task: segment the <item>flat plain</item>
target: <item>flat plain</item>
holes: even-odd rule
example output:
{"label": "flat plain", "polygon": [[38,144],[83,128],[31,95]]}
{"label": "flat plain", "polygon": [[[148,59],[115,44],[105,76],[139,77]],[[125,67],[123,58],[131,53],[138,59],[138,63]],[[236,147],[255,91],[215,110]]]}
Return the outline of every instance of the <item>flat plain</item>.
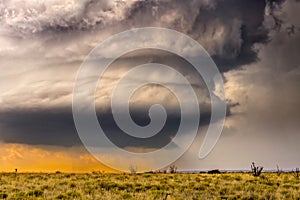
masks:
{"label": "flat plain", "polygon": [[159,174],[153,173],[131,174],[112,174],[106,173],[95,172],[91,173],[0,173],[0,199],[12,199],[16,200],[31,199],[85,199],[89,200],[100,199],[141,199],[145,200],[152,199],[249,199],[300,199],[300,178],[294,177],[292,173],[282,173],[279,175],[275,173],[264,173],[258,177],[254,177],[251,173],[233,173],[211,174],[202,173],[198,174],[183,174],[179,173],[173,174]]}

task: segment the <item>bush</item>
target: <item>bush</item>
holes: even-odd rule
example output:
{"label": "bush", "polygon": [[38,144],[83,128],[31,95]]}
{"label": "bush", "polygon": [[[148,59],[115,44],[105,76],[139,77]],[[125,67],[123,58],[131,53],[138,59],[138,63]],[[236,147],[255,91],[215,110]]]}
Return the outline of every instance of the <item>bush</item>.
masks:
{"label": "bush", "polygon": [[3,192],[1,193],[0,194],[0,199],[7,199],[8,198],[8,194]]}
{"label": "bush", "polygon": [[29,191],[28,194],[28,196],[40,197],[43,196],[44,192],[41,190],[32,190],[34,191]]}
{"label": "bush", "polygon": [[70,185],[70,188],[75,188],[76,186],[76,184],[74,183],[70,183],[69,187]]}
{"label": "bush", "polygon": [[67,199],[67,195],[65,194],[60,194],[54,199]]}
{"label": "bush", "polygon": [[254,162],[252,162],[251,169],[253,176],[255,176],[256,177],[261,175],[263,168],[262,166],[256,166]]}

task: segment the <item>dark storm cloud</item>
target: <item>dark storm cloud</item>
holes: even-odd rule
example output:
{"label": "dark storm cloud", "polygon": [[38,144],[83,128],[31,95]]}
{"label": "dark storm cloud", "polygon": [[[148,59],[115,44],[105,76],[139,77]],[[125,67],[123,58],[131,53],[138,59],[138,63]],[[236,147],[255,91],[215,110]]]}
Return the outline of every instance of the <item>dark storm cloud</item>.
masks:
{"label": "dark storm cloud", "polygon": [[[167,27],[186,33],[198,41],[207,49],[213,58],[221,72],[223,72],[257,61],[257,53],[254,49],[254,44],[259,43],[266,43],[268,40],[268,29],[265,28],[263,22],[264,22],[265,10],[267,3],[274,5],[278,5],[285,1],[277,0],[263,1],[259,0],[247,1],[232,0],[224,1],[209,1],[206,3],[199,1],[176,1],[138,1],[132,6],[125,20],[131,27],[136,27],[155,24],[155,25]],[[173,15],[174,20],[170,20],[169,23],[164,21],[164,17],[169,15],[174,12],[178,13]],[[213,41],[208,40],[209,36],[213,38]],[[210,47],[211,43],[215,43],[214,47]],[[220,38],[216,36],[220,31]],[[224,29],[219,29],[220,26]]]}
{"label": "dark storm cloud", "polygon": [[[165,102],[164,108],[165,107],[167,113],[168,113],[166,122],[163,128],[155,135],[151,137],[147,138],[136,138],[124,133],[117,125],[111,113],[111,109],[109,109],[107,113],[98,114],[98,117],[100,124],[104,131],[107,137],[116,145],[122,148],[127,147],[155,148],[161,148],[165,146],[175,137],[179,127],[181,118],[180,115],[180,109],[168,108]],[[146,106],[139,108],[131,109],[131,117],[135,123],[141,126],[145,126],[151,123],[148,113],[150,106]],[[205,126],[209,124],[211,116],[210,109],[202,109],[200,116],[199,127]],[[139,133],[142,135],[144,133]]]}
{"label": "dark storm cloud", "polygon": [[34,110],[30,109],[18,110],[13,110],[0,113],[0,125],[1,129],[0,134],[0,140],[1,140],[7,143],[20,143],[24,144],[45,145],[70,146],[77,145],[81,144],[80,140],[76,132],[72,116],[71,109],[61,108],[63,109],[54,109],[48,110],[40,109]]}
{"label": "dark storm cloud", "polygon": [[[81,145],[81,142],[76,130],[73,120],[72,111],[71,109],[62,108],[48,110],[44,109],[32,110],[13,110],[0,113],[0,140],[6,143],[16,143],[36,145],[73,146]],[[180,111],[176,111],[168,109],[169,116],[168,114],[167,122],[163,129],[156,135],[146,140],[135,138],[126,134],[118,128],[111,114],[111,111],[98,113],[98,118],[101,126],[111,141],[120,147],[133,147],[156,148],[162,147],[169,143],[174,135],[176,134],[180,121]],[[147,125],[150,121],[146,107],[141,109],[131,109],[131,116],[136,123],[142,126]],[[204,125],[208,123],[210,118],[210,114],[204,111],[201,115],[201,120],[199,125]],[[98,145],[97,140],[95,144]]]}
{"label": "dark storm cloud", "polygon": [[[266,42],[268,33],[266,29],[262,26],[264,18],[264,10],[266,5],[265,1],[258,0],[250,1],[244,1],[230,0],[228,1],[220,1],[214,11],[210,12],[205,10],[199,13],[195,26],[195,29],[198,30],[197,27],[201,28],[210,25],[212,19],[218,19],[225,24],[231,24],[227,22],[229,22],[233,19],[237,19],[241,20],[240,29],[240,35],[236,35],[242,39],[242,43],[239,49],[235,48],[230,40],[224,44],[223,48],[224,50],[223,54],[219,55],[217,54],[212,56],[217,65],[221,71],[227,71],[233,68],[256,61],[257,57],[256,53],[253,49],[253,44],[258,43]],[[232,40],[237,40],[240,38],[232,38]]]}

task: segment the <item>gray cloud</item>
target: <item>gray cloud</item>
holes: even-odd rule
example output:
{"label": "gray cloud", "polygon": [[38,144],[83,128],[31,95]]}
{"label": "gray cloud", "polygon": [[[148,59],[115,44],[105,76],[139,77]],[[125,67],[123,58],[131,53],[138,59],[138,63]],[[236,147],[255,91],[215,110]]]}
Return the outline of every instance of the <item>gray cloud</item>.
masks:
{"label": "gray cloud", "polygon": [[[259,52],[258,57],[260,62],[244,66],[239,70],[234,70],[225,74],[228,86],[227,92],[236,91],[242,93],[233,95],[234,98],[239,99],[240,107],[252,104],[251,109],[247,109],[247,112],[258,112],[261,108],[263,112],[269,113],[269,117],[276,117],[271,113],[283,111],[283,113],[278,115],[278,116],[289,113],[291,119],[298,120],[293,115],[298,113],[297,109],[300,101],[298,93],[299,87],[299,72],[300,60],[298,54],[300,50],[299,44],[300,42],[300,24],[297,20],[299,15],[297,11],[300,5],[297,1],[291,1],[280,4],[271,4],[267,6],[264,22],[265,27],[269,29],[269,43],[262,45],[256,44],[255,49]],[[280,29],[277,26],[277,20],[281,21]],[[291,27],[295,27],[293,33],[291,33]],[[259,106],[260,103],[265,106]],[[291,108],[295,111],[289,110]]]}
{"label": "gray cloud", "polygon": [[[229,71],[224,74],[227,81],[225,87],[227,97],[233,102],[239,102],[238,105],[231,108],[232,115],[226,119],[226,127],[230,127],[230,134],[224,132],[227,136],[222,137],[211,156],[203,165],[216,167],[222,167],[231,169],[237,166],[247,169],[251,160],[258,162],[270,169],[275,169],[277,163],[285,169],[290,169],[299,165],[299,142],[300,97],[299,93],[300,87],[300,77],[299,68],[300,64],[299,53],[300,36],[299,25],[299,15],[300,3],[296,1],[286,1],[279,4],[270,1],[267,6],[264,18],[264,25],[268,32],[268,42],[264,44],[259,44],[255,45],[255,49],[258,53],[258,61],[244,66],[238,69]],[[223,163],[218,163],[217,159],[226,158]],[[291,34],[290,27],[294,27],[294,33]],[[278,27],[278,19],[281,23]]]}
{"label": "gray cloud", "polygon": [[[224,1],[166,1],[96,1],[89,0],[81,1],[59,1],[43,2],[37,0],[33,2],[21,2],[13,0],[7,0],[2,2],[0,12],[0,22],[3,26],[0,30],[0,34],[5,35],[10,37],[15,36],[29,38],[35,37],[42,38],[41,45],[45,45],[49,54],[52,45],[44,42],[46,38],[55,44],[58,39],[59,41],[58,45],[64,47],[60,52],[65,60],[71,56],[65,55],[64,51],[73,49],[78,52],[74,47],[70,48],[74,41],[84,40],[80,47],[82,49],[94,44],[90,44],[92,36],[100,42],[107,36],[105,32],[109,31],[108,35],[135,27],[154,26],[166,27],[180,31],[189,35],[198,41],[204,46],[213,57],[221,71],[227,71],[232,68],[256,61],[256,53],[252,48],[255,43],[262,43],[267,41],[268,31],[262,25],[264,18],[264,14],[266,3],[261,0],[241,2],[236,0]],[[57,58],[62,57],[55,54]],[[86,55],[87,51],[82,54]],[[71,39],[71,43],[67,42]],[[66,47],[61,43],[65,43]]]}

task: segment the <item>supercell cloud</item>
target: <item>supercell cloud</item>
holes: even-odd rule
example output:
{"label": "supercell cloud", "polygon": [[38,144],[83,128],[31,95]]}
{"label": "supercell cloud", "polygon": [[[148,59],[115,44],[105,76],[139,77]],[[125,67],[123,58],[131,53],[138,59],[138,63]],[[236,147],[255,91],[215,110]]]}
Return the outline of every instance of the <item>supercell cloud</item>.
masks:
{"label": "supercell cloud", "polygon": [[[59,146],[66,149],[82,145],[76,131],[72,116],[72,90],[77,71],[86,56],[99,43],[114,34],[133,28],[149,26],[169,28],[185,33],[200,43],[212,57],[224,77],[228,111],[223,135],[212,155],[205,161],[194,164],[187,156],[178,161],[178,165],[188,169],[187,162],[193,167],[204,168],[216,167],[239,168],[247,167],[252,160],[263,162],[270,168],[281,162],[283,167],[293,167],[298,149],[294,139],[299,139],[300,98],[299,94],[300,84],[300,63],[299,56],[300,48],[299,0],[269,0],[265,1],[257,0],[242,1],[234,0],[223,1],[219,0],[189,1],[172,0],[154,1],[104,1],[86,0],[80,1],[0,0],[0,141],[6,144],[38,145],[47,150],[52,151],[51,146]],[[191,67],[181,59],[166,53],[144,51],[121,58],[104,76],[102,85],[96,92],[97,111],[100,119],[104,117],[104,126],[110,133],[111,138],[122,147],[131,147],[131,141],[114,135],[119,132],[110,116],[109,99],[113,87],[129,68],[138,63],[163,62],[177,69],[191,82],[200,102],[202,123],[200,121],[199,142],[202,137],[202,129],[206,129],[210,113],[209,97],[205,85],[200,77],[195,76]],[[156,86],[148,86],[132,98],[132,115],[138,124],[144,125],[148,123],[147,109],[150,104],[159,102],[167,106],[170,114],[167,122],[171,125],[164,129],[164,137],[147,143],[140,142],[138,148],[158,148],[171,140],[178,125],[178,105],[175,97],[168,91]],[[187,154],[196,154],[197,148],[193,146]],[[240,144],[241,151],[236,151],[233,144]],[[257,145],[257,149],[252,152],[252,145]],[[177,84],[175,80],[169,84]]]}

